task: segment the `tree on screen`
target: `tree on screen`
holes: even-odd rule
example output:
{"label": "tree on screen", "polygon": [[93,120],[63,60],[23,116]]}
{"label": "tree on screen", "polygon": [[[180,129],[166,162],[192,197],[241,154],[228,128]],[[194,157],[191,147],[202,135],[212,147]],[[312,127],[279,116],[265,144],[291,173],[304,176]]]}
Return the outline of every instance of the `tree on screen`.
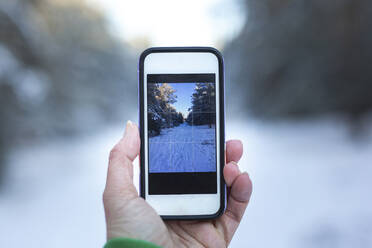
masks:
{"label": "tree on screen", "polygon": [[190,108],[190,112],[186,120],[189,125],[209,125],[210,128],[215,123],[215,87],[213,83],[196,83],[195,91],[192,96],[192,107]]}
{"label": "tree on screen", "polygon": [[162,128],[171,128],[180,125],[184,120],[183,114],[179,112],[172,106],[177,100],[177,95],[175,94],[176,90],[170,85],[166,83],[160,84],[148,84],[148,129],[150,136],[155,136],[160,134]]}

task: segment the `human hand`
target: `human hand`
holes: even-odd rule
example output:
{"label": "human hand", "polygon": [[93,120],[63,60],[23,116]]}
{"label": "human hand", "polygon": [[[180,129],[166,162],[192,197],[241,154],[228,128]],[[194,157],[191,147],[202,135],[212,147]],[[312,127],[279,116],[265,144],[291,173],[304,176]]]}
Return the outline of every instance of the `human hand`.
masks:
{"label": "human hand", "polygon": [[139,195],[133,183],[133,167],[132,163],[139,153],[140,149],[140,139],[138,129],[136,125],[128,121],[125,133],[122,139],[115,145],[110,154],[106,186],[103,196],[105,210],[107,230],[107,240],[118,237],[126,237],[148,241],[163,247],[227,247],[231,240],[242,218],[249,201],[252,190],[252,186],[251,181],[247,173],[241,173],[237,164],[242,155],[243,150],[242,143],[236,140],[231,140],[226,143],[226,164],[223,172],[227,188],[227,205],[225,213],[215,220],[181,221],[163,221],[153,208],[142,198]]}

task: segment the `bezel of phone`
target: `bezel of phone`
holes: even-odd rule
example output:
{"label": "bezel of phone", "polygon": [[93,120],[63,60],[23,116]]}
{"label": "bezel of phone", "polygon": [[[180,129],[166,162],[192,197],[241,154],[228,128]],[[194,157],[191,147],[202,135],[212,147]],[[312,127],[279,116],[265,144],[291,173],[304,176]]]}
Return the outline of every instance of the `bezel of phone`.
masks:
{"label": "bezel of phone", "polygon": [[[140,195],[146,200],[146,193],[147,185],[146,181],[148,172],[146,170],[145,145],[147,145],[147,135],[145,135],[147,125],[145,125],[145,120],[147,120],[145,109],[145,83],[147,83],[145,76],[145,60],[148,55],[155,53],[209,53],[216,57],[218,62],[218,78],[216,78],[216,90],[218,85],[218,99],[216,99],[216,104],[218,108],[216,106],[216,114],[218,110],[219,117],[216,121],[216,129],[218,120],[218,134],[216,137],[216,142],[218,138],[217,152],[219,156],[217,157],[219,165],[217,168],[218,174],[217,178],[219,178],[218,183],[217,194],[219,194],[219,206],[214,213],[186,214],[165,214],[159,213],[163,219],[182,220],[209,219],[213,219],[223,214],[226,203],[226,195],[225,183],[223,175],[223,170],[225,163],[225,129],[224,118],[225,114],[224,101],[224,80],[223,59],[221,53],[214,48],[210,47],[155,47],[145,50],[141,55],[139,61],[138,75],[139,81],[139,121],[141,141],[140,160]],[[196,195],[192,194],[193,195],[170,195],[160,196],[161,199],[172,198],[172,201],[179,201],[181,197],[184,202],[185,202],[187,198],[192,198]],[[203,195],[198,195],[206,198],[210,194]],[[200,70],[194,73],[202,73]]]}

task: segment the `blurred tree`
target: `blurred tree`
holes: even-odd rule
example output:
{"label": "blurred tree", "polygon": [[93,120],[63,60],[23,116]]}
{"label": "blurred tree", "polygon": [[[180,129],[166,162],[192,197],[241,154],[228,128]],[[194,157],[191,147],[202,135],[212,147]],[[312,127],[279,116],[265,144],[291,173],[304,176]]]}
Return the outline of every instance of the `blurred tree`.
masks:
{"label": "blurred tree", "polygon": [[234,84],[234,88],[229,89],[236,99],[241,99],[243,104],[247,105],[249,113],[266,118],[301,117],[332,113],[340,113],[349,115],[354,121],[359,119],[372,110],[372,71],[369,67],[372,63],[372,34],[370,30],[372,23],[372,2],[367,0],[350,0],[328,1],[318,0],[310,1],[302,0],[298,1],[288,0],[245,0],[247,13],[247,21],[240,35],[226,47],[225,54],[228,80]]}
{"label": "blurred tree", "polygon": [[[0,0],[0,116],[1,120],[0,143],[1,158],[5,156],[6,150],[19,143],[31,143],[36,139],[62,135],[74,135],[79,132],[93,131],[99,126],[108,122],[124,118],[124,114],[135,112],[137,90],[136,79],[136,58],[126,47],[122,42],[117,40],[108,30],[107,23],[99,11],[89,6],[83,0],[16,0],[12,1]],[[0,161],[0,168],[4,162]]]}

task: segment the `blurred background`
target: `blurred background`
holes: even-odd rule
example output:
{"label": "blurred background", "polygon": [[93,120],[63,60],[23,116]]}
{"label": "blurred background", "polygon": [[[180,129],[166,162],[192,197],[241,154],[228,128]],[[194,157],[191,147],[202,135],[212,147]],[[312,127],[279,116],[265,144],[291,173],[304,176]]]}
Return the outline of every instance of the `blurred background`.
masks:
{"label": "blurred background", "polygon": [[372,114],[372,2],[367,0],[310,1],[300,0],[195,0],[183,1],[161,0],[157,1],[73,0],[0,0],[0,247],[102,247],[105,242],[105,224],[101,196],[104,188],[109,150],[121,136],[127,119],[137,120],[137,59],[142,50],[151,46],[213,46],[221,50],[225,58],[227,111],[226,130],[227,138],[240,138],[244,141],[245,153],[240,164],[243,169],[249,172],[254,183],[254,191],[244,219],[232,242],[231,247],[323,248],[372,247]]}

